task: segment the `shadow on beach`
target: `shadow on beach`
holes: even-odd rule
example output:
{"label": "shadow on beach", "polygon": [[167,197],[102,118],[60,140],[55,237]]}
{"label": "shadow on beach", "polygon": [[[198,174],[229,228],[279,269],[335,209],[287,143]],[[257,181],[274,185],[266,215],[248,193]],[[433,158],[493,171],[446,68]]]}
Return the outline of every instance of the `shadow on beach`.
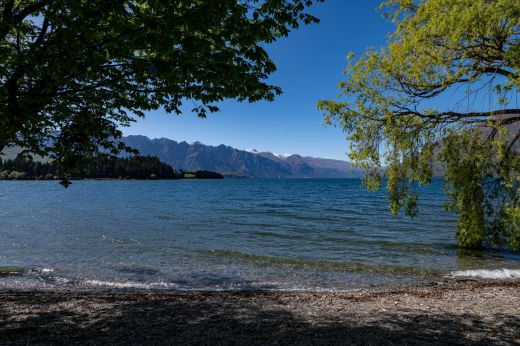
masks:
{"label": "shadow on beach", "polygon": [[472,345],[511,344],[520,341],[520,316],[516,314],[493,314],[485,316],[468,313],[425,313],[407,308],[398,308],[391,310],[376,308],[372,312],[367,307],[385,298],[377,295],[356,297],[321,293],[263,293],[259,292],[225,293],[101,293],[11,292],[0,294],[0,344],[168,344],[219,345],[284,344],[307,345],[340,344],[461,344]]}

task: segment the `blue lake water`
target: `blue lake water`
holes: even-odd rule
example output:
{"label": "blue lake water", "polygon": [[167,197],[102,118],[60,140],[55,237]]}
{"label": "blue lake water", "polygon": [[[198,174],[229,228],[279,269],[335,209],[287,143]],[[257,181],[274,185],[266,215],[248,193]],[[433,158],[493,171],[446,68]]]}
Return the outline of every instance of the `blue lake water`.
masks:
{"label": "blue lake water", "polygon": [[24,269],[22,274],[0,276],[0,289],[46,289],[137,288],[196,290],[245,289],[308,290],[348,290],[382,285],[437,280],[455,271],[507,269],[520,270],[520,256],[498,251],[472,252],[457,250],[455,237],[456,217],[443,209],[444,197],[441,179],[422,189],[419,216],[413,219],[390,215],[385,193],[366,192],[358,180],[226,180],[138,181],[77,181],[67,190],[54,181],[0,181],[0,266]]}

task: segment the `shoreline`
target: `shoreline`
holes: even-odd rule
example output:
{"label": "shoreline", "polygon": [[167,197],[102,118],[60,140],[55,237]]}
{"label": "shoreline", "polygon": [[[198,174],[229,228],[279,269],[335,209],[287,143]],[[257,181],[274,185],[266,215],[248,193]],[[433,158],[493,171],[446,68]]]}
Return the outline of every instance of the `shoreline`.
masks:
{"label": "shoreline", "polygon": [[491,280],[451,279],[430,283],[380,289],[345,292],[279,291],[137,291],[111,290],[78,292],[46,291],[0,291],[0,344],[43,344],[66,343],[98,344],[117,343],[140,344],[386,344],[497,344],[504,345],[520,343],[520,279]]}

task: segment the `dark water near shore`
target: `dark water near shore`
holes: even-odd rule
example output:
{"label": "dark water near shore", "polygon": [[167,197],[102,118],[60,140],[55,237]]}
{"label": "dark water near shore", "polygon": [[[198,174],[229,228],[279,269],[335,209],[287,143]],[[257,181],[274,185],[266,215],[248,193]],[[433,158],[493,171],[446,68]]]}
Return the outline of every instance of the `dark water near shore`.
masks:
{"label": "dark water near shore", "polygon": [[[21,269],[22,273],[15,275],[0,275],[0,289],[77,289],[99,287],[174,289],[237,289],[344,290],[389,284],[436,280],[456,271],[467,271],[461,274],[487,273],[492,276],[520,275],[520,256],[497,251],[475,252],[459,251],[455,245],[455,216],[443,210],[444,196],[440,179],[422,190],[419,216],[413,219],[389,214],[385,193],[371,193],[364,190],[358,180],[231,180],[216,181],[193,180],[171,181],[77,181],[68,189],[61,188],[56,182],[20,181],[0,181],[0,266]],[[495,271],[503,267],[510,271]]]}

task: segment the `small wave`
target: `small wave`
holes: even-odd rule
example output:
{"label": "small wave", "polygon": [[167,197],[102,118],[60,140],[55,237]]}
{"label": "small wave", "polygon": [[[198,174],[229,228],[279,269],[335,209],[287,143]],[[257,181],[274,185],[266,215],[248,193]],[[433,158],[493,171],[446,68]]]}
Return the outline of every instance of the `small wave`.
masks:
{"label": "small wave", "polygon": [[169,220],[174,220],[174,217],[173,217],[169,215],[159,215],[158,214],[157,219],[162,220],[166,220],[171,221]]}
{"label": "small wave", "polygon": [[393,264],[377,264],[357,262],[339,262],[319,260],[284,257],[275,257],[258,255],[250,253],[238,251],[219,249],[208,249],[200,251],[206,254],[213,256],[228,258],[240,261],[263,265],[283,266],[297,268],[337,271],[340,272],[354,272],[372,274],[385,274],[442,277],[447,272],[431,268],[424,268]]}
{"label": "small wave", "polygon": [[32,269],[28,272],[35,273],[50,273],[54,272],[54,269],[52,268],[36,268]]}
{"label": "small wave", "polygon": [[454,271],[449,274],[450,277],[471,277],[491,279],[501,279],[520,278],[520,269],[506,269],[486,270],[482,269],[480,270],[476,270]]}
{"label": "small wave", "polygon": [[326,288],[328,287],[297,285],[287,285],[282,283],[272,282],[263,282],[244,284],[223,283],[219,285],[197,286],[181,285],[171,282],[155,282],[145,283],[129,281],[115,281],[93,280],[86,280],[82,281],[83,285],[105,288],[127,290],[171,290],[181,292],[221,292],[226,291],[237,292],[252,291],[287,292],[353,292],[362,290],[363,288],[354,289],[352,288],[348,289]]}
{"label": "small wave", "polygon": [[131,244],[140,243],[139,241],[133,238],[117,238],[109,236],[103,235],[101,237],[104,241],[115,244]]}
{"label": "small wave", "polygon": [[154,275],[160,273],[160,270],[152,268],[147,267],[131,266],[122,266],[124,267],[120,267],[114,268],[118,271],[122,273],[132,274],[143,275]]}
{"label": "small wave", "polygon": [[106,287],[120,288],[137,289],[156,289],[161,288],[165,289],[170,288],[168,289],[176,288],[176,285],[174,283],[158,282],[144,283],[128,281],[124,281],[118,282],[114,281],[92,280],[85,280],[84,283],[88,285]]}

